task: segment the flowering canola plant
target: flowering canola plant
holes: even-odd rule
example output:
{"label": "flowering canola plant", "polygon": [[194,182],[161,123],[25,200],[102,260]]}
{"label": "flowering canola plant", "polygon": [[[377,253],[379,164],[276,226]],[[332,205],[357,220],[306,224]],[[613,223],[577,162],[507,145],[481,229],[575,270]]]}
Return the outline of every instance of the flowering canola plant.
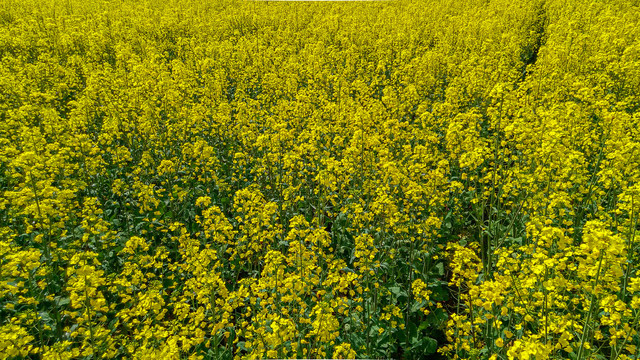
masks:
{"label": "flowering canola plant", "polygon": [[3,0],[0,11],[0,358],[44,359],[246,359],[269,358],[640,359],[640,7],[633,0],[545,0],[505,1],[397,0],[381,2],[273,2],[230,0],[122,0],[118,6],[99,0]]}

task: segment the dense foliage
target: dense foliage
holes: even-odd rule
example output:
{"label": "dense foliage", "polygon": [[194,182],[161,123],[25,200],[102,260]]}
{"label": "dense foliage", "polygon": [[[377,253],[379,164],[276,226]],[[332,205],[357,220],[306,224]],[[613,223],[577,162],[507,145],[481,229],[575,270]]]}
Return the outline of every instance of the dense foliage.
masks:
{"label": "dense foliage", "polygon": [[91,358],[386,358],[559,359],[640,359],[640,234],[640,5],[634,0],[430,0],[371,2],[268,2],[233,0],[1,0],[0,11],[0,358],[68,359]]}

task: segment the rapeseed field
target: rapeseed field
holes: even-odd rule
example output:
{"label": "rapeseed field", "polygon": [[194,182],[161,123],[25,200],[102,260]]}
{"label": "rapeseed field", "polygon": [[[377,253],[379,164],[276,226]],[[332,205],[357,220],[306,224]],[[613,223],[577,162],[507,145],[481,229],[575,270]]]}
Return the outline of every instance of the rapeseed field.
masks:
{"label": "rapeseed field", "polygon": [[398,0],[367,2],[280,2],[233,0],[0,0],[0,359],[246,359],[279,358],[512,359],[640,360],[640,3],[636,0]]}

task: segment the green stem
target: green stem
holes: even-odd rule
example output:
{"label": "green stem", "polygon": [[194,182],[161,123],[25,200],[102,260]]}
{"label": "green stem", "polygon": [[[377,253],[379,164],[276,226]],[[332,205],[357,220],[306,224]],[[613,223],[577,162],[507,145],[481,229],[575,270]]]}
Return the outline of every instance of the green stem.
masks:
{"label": "green stem", "polygon": [[[95,347],[95,342],[93,329],[92,322],[91,310],[90,302],[87,289],[87,277],[85,273],[84,278],[84,285],[85,301],[85,305],[87,313],[87,315],[89,319],[89,327],[91,346],[93,354],[96,354]],[[86,265],[86,259],[85,261],[85,267]]]}
{"label": "green stem", "polygon": [[636,229],[637,222],[635,221],[634,206],[634,194],[631,199],[631,224],[630,226],[627,244],[627,263],[623,285],[622,294],[622,299],[625,299],[627,294],[627,286],[628,282],[631,272],[631,266],[633,263],[634,258],[633,253],[633,244],[635,239]]}
{"label": "green stem", "polygon": [[581,340],[577,355],[577,360],[582,360],[582,354],[587,334],[587,328],[593,312],[595,303],[596,291],[597,286],[599,281],[600,273],[602,262],[604,255],[604,250],[600,250],[599,260],[598,263],[598,267],[594,284],[592,291],[589,310],[583,328]]}
{"label": "green stem", "polygon": [[[621,352],[624,348],[631,335],[631,332],[627,332],[623,341],[623,342],[618,349],[611,353],[611,360],[617,360]],[[636,314],[633,324],[634,325],[630,328],[633,329],[638,329],[639,322],[640,318],[640,312],[639,310]],[[613,356],[615,353],[615,357]]]}

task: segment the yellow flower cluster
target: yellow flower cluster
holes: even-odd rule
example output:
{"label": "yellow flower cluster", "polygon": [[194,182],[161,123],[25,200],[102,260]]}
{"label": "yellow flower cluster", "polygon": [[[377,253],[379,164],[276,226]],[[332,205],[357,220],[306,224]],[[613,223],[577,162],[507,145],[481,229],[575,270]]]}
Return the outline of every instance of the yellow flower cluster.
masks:
{"label": "yellow flower cluster", "polygon": [[493,1],[405,0],[362,2],[271,2],[232,0],[121,0],[118,6],[99,0],[3,0],[0,10],[0,358],[254,359],[259,358],[425,358],[436,354],[455,359],[638,359],[640,347],[640,10],[635,0],[557,0]]}
{"label": "yellow flower cluster", "polygon": [[635,234],[638,222],[637,186],[638,176],[638,101],[638,9],[628,2],[594,3],[584,6],[576,2],[547,2],[540,4],[542,45],[535,61],[525,68],[517,87],[502,93],[500,101],[487,114],[494,132],[488,152],[482,158],[490,163],[475,179],[470,201],[473,214],[469,223],[477,226],[477,234],[463,234],[461,241],[449,245],[452,274],[450,285],[457,289],[455,314],[448,321],[447,337],[450,343],[439,350],[453,358],[558,359],[585,359],[590,358],[633,359],[638,356],[639,295],[634,285],[638,276],[638,239]]}

